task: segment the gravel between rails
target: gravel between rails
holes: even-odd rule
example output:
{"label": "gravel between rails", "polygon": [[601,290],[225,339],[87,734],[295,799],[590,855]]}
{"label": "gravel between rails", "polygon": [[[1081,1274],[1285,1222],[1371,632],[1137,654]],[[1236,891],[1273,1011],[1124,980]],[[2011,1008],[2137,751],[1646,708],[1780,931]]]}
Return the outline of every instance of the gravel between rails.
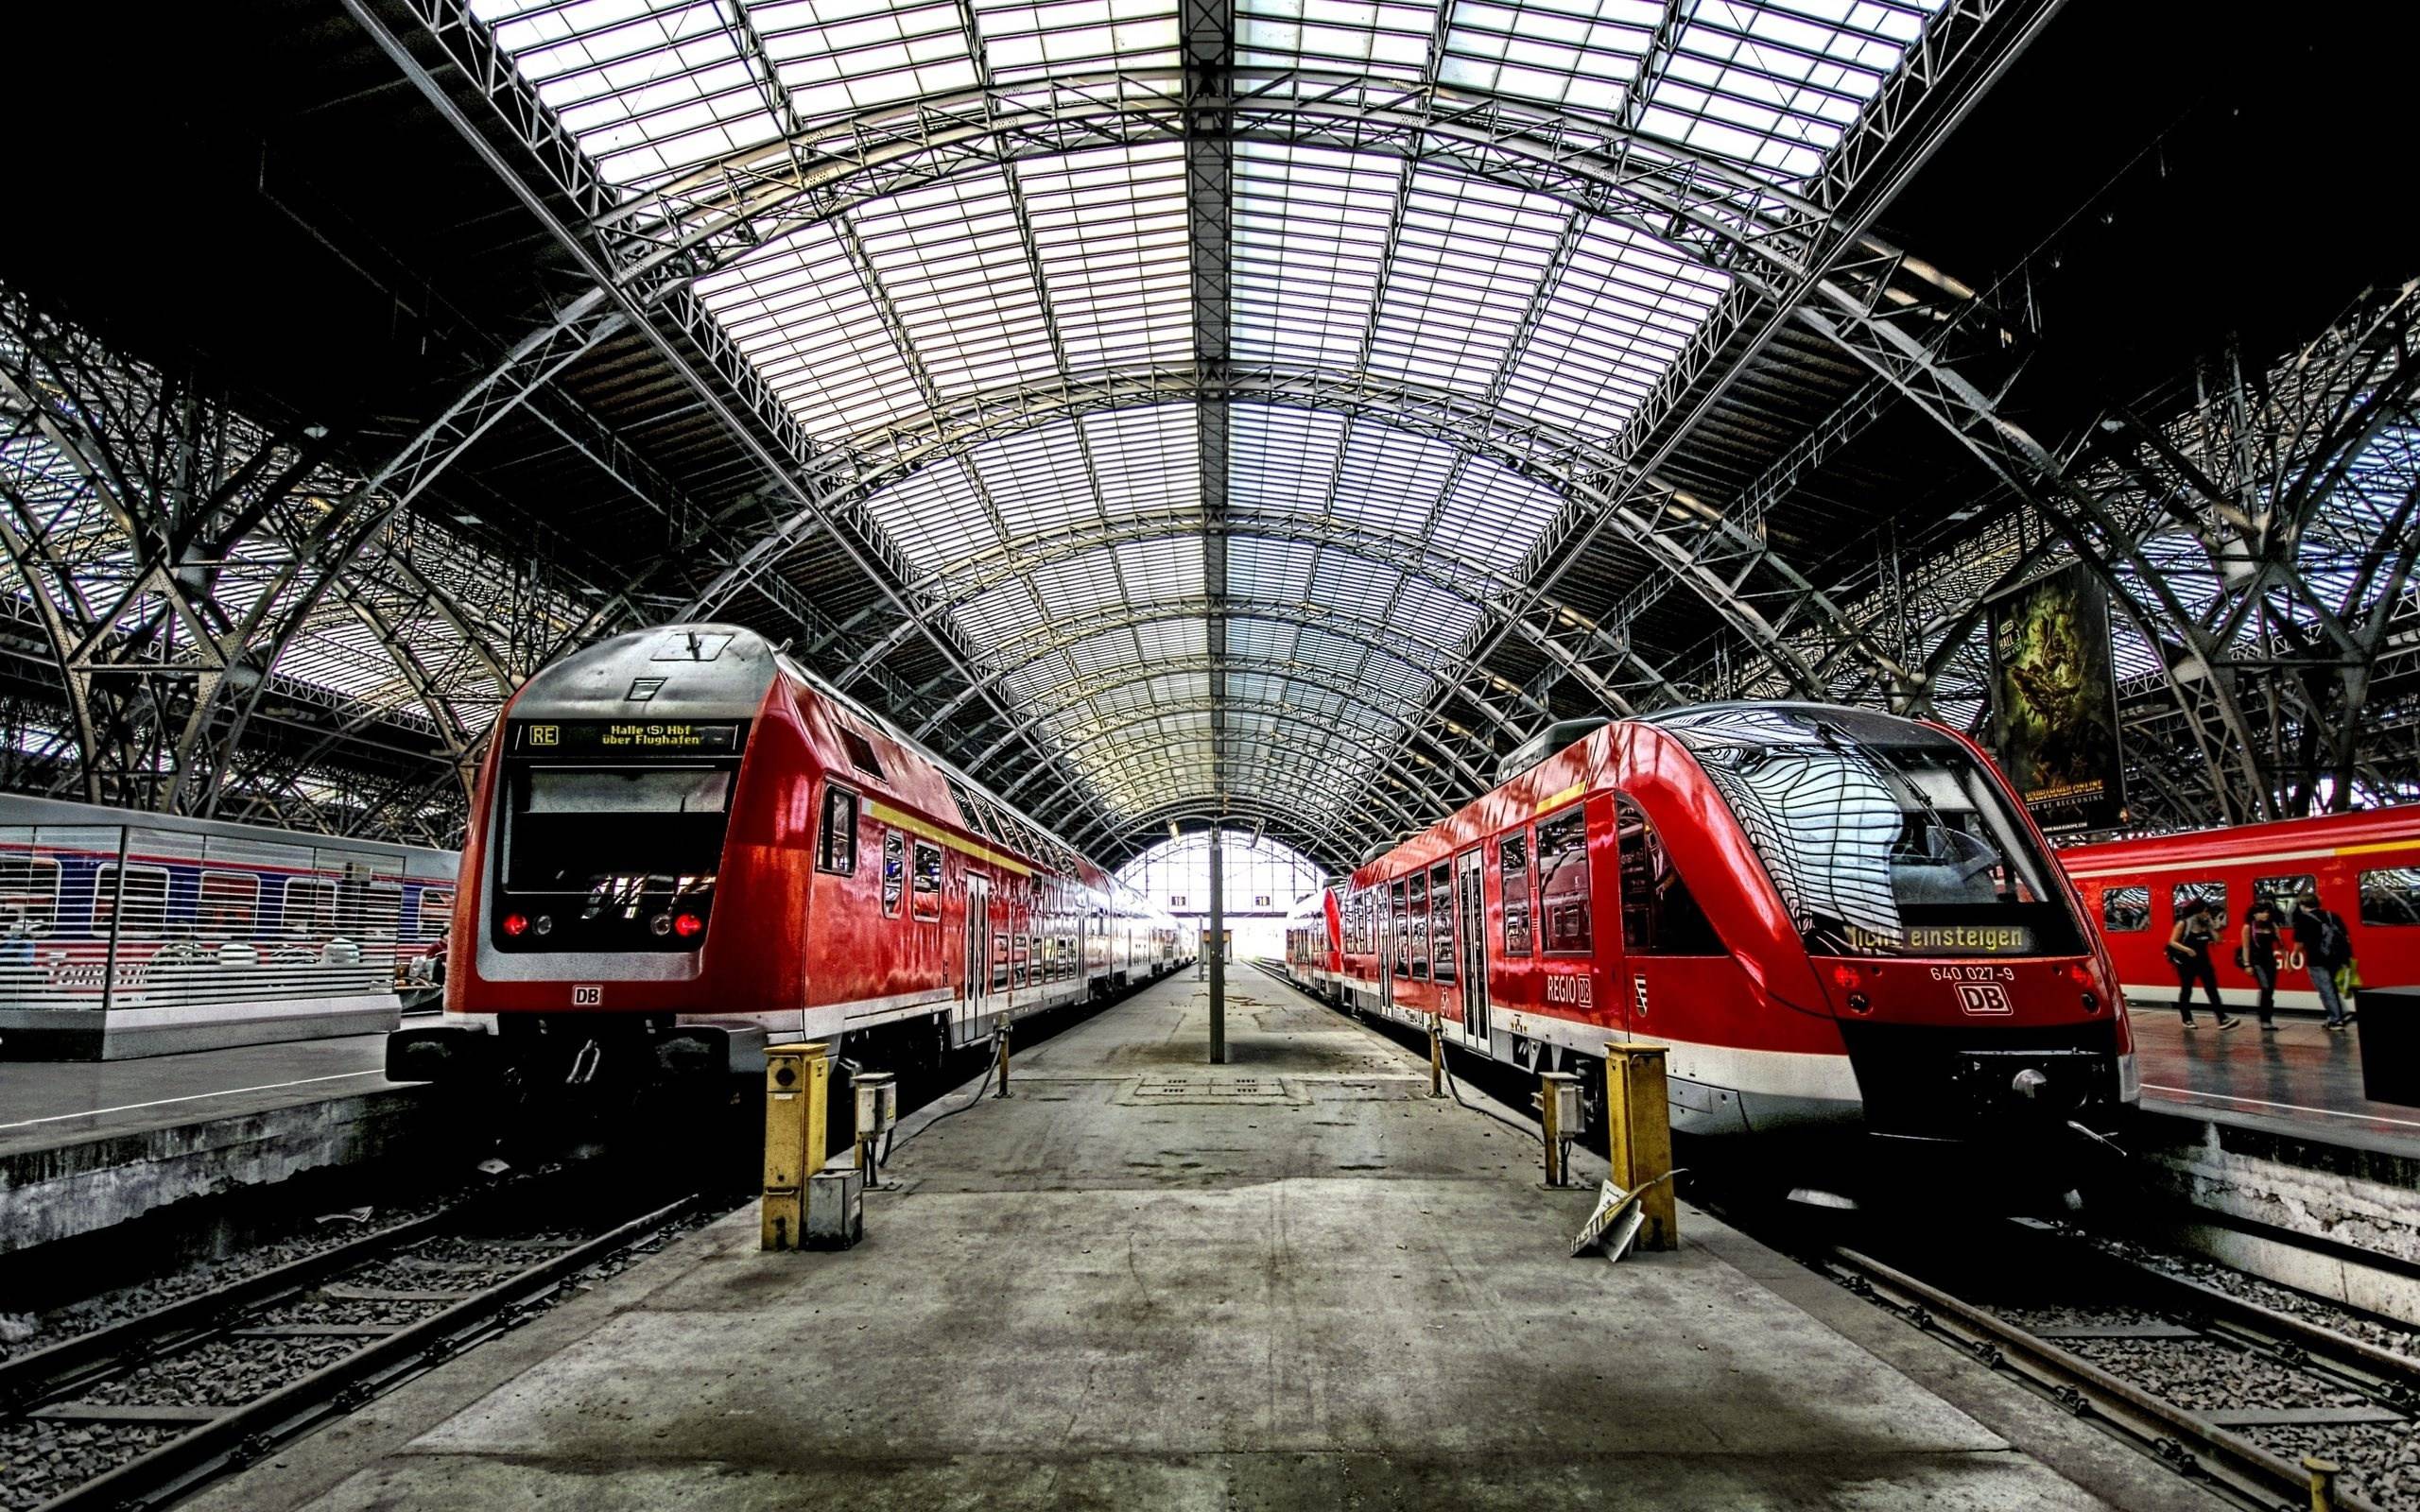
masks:
{"label": "gravel between rails", "polygon": [[11,1512],[26,1512],[132,1458],[182,1431],[176,1428],[148,1425],[95,1425],[27,1420],[0,1422],[0,1507]]}
{"label": "gravel between rails", "polygon": [[2348,1309],[2218,1263],[2111,1236],[2084,1234],[2083,1241],[2118,1258],[2145,1264],[2171,1276],[2199,1282],[2403,1356],[2420,1363],[2420,1329]]}

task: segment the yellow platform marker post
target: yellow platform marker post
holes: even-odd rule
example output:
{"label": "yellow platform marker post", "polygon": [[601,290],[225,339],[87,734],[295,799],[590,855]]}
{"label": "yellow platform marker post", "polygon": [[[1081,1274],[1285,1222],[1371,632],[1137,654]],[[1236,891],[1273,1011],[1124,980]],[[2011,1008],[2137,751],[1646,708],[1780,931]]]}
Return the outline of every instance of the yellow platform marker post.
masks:
{"label": "yellow platform marker post", "polygon": [[2308,1483],[2311,1512],[2336,1512],[2338,1504],[2335,1493],[2335,1483],[2342,1467],[2337,1463],[2319,1456],[2305,1454],[2300,1460],[2309,1478]]}
{"label": "yellow platform marker post", "polygon": [[768,1047],[766,1133],[761,1246],[766,1251],[794,1250],[805,1247],[809,1180],[824,1164],[828,1093],[831,1063],[826,1043],[793,1043]]}
{"label": "yellow platform marker post", "polygon": [[1634,1247],[1643,1250],[1677,1249],[1677,1211],[1671,1181],[1671,1148],[1667,1086],[1666,1045],[1610,1042],[1605,1047],[1605,1079],[1611,1181],[1626,1191],[1638,1193],[1645,1220]]}

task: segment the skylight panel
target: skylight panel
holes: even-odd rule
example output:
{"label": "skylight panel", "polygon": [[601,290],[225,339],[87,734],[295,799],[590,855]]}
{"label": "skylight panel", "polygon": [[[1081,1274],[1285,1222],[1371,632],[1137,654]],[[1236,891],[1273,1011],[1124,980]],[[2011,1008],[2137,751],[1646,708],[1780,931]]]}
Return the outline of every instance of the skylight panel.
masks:
{"label": "skylight panel", "polygon": [[1483,393],[1505,360],[1572,213],[1553,200],[1433,170],[1415,176],[1372,342],[1371,370],[1436,387]]}
{"label": "skylight panel", "polygon": [[1531,0],[1509,5],[1461,2],[1454,5],[1437,81],[1451,88],[1518,96],[1582,111],[1609,113],[1620,110],[1638,74],[1665,9],[1661,0]]}
{"label": "skylight panel", "polygon": [[[958,605],[951,612],[961,628],[979,645],[999,645],[1028,636],[1048,624],[1042,613],[1030,580],[1018,578],[994,588]],[[1054,618],[1060,606],[1053,602]]]}
{"label": "skylight panel", "polygon": [[1038,4],[978,0],[974,9],[994,79],[1006,85],[1051,75],[1114,69],[1173,68],[1180,62],[1177,9],[1173,0],[1067,0]]}
{"label": "skylight panel", "polygon": [[1403,178],[1402,166],[1389,160],[1316,149],[1238,144],[1231,181],[1233,225],[1231,354],[1239,362],[1270,362],[1343,369],[1355,367],[1381,283],[1386,244]]}
{"label": "skylight panel", "polygon": [[1330,510],[1336,517],[1414,537],[1425,535],[1441,505],[1460,452],[1453,444],[1369,421],[1356,421],[1337,477]]}
{"label": "skylight panel", "polygon": [[1335,481],[1347,421],[1340,414],[1289,407],[1238,403],[1230,406],[1228,502],[1234,513],[1287,516],[1320,512]]}
{"label": "skylight panel", "polygon": [[882,292],[889,298],[919,363],[939,394],[948,397],[1044,379],[1055,371],[1042,296],[1031,276],[1008,184],[996,169],[917,190],[872,205],[856,216],[858,233]]}
{"label": "skylight panel", "polygon": [[1506,407],[1593,437],[1609,437],[1621,429],[1727,292],[1731,280],[1628,228],[1599,223],[1584,232],[1504,387]]}
{"label": "skylight panel", "polygon": [[924,401],[902,353],[880,318],[879,308],[832,224],[817,224],[773,243],[698,283],[697,297],[809,435],[829,439],[894,421],[924,409]]}
{"label": "skylight panel", "polygon": [[1091,475],[1072,421],[1061,421],[982,443],[968,454],[968,466],[982,481],[1011,540],[1063,530],[1073,520],[1097,518]]}
{"label": "skylight panel", "polygon": [[973,86],[980,77],[956,4],[944,3],[894,7],[887,0],[800,0],[796,3],[751,4],[749,15],[801,119],[808,120]]}
{"label": "skylight panel", "polygon": [[1236,7],[1237,62],[1243,67],[1310,68],[1409,81],[1420,77],[1426,67],[1429,40],[1436,24],[1435,4],[1370,4],[1363,0],[1240,0]]}
{"label": "skylight panel", "polygon": [[1143,658],[1150,662],[1206,657],[1208,650],[1206,624],[1199,618],[1173,618],[1150,622],[1136,627],[1133,638]]}
{"label": "skylight panel", "polygon": [[1080,422],[1084,444],[1094,462],[1102,505],[1112,520],[1142,515],[1183,515],[1198,513],[1201,506],[1201,447],[1198,408],[1188,403],[1100,412],[1087,416]]}
{"label": "skylight panel", "polygon": [[963,458],[951,457],[922,468],[868,498],[867,509],[922,574],[936,575],[993,545],[997,539],[986,517],[977,479]]}
{"label": "skylight panel", "polygon": [[1467,458],[1429,536],[1433,543],[1443,552],[1511,574],[1559,512],[1564,502],[1559,494],[1482,456]]}
{"label": "skylight panel", "polygon": [[1068,367],[1078,373],[1190,360],[1193,340],[1188,216],[1181,143],[1035,160],[1017,168]]}
{"label": "skylight panel", "polygon": [[1232,598],[1284,605],[1302,601],[1306,594],[1318,548],[1303,542],[1238,536],[1230,538],[1227,552],[1228,593]]}

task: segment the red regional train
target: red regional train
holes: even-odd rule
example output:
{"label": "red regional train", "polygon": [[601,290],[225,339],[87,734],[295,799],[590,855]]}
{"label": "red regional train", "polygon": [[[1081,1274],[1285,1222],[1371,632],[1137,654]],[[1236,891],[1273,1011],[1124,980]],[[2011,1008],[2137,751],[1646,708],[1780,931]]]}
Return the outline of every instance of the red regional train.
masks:
{"label": "red regional train", "polygon": [[510,704],[483,765],[463,855],[442,1022],[399,1029],[388,1040],[389,1075],[404,1081],[501,1075],[527,1087],[591,1083],[648,1086],[717,1073],[761,1074],[765,1044],[804,1039],[858,1047],[878,1033],[912,1061],[989,1035],[999,1023],[1167,973],[1183,963],[1180,931],[1093,864],[743,627],[699,623],[625,634],[566,657],[533,677]]}
{"label": "red regional train", "polygon": [[1290,921],[1288,965],[1299,983],[1354,1008],[1421,1025],[1438,1018],[1449,1042],[1499,1060],[1601,1074],[1600,1046],[1625,1037],[1667,1044],[1673,1127],[1699,1136],[1825,1130],[1899,1139],[1902,1148],[2029,1147],[2073,1125],[2104,1136],[2140,1097],[2132,1040],[2112,966],[2041,835],[1980,748],[1946,728],[1861,710],[1806,704],[1708,704],[1601,726],[1353,873],[1349,884]]}
{"label": "red regional train", "polygon": [[[2289,924],[2296,900],[2310,891],[2345,920],[2365,987],[2420,985],[2420,806],[2362,811],[2203,832],[2069,847],[2058,854],[2101,930],[2124,992],[2137,1005],[2173,1004],[2177,986],[2164,949],[2180,909],[2195,900],[2215,906],[2226,922],[2212,954],[2222,1000],[2230,1007],[2252,1007],[2257,1001],[2256,983],[2233,958],[2246,911],[2256,900],[2269,899]],[[2296,953],[2284,962],[2274,998],[2279,1008],[2318,1011],[2320,1002]]]}

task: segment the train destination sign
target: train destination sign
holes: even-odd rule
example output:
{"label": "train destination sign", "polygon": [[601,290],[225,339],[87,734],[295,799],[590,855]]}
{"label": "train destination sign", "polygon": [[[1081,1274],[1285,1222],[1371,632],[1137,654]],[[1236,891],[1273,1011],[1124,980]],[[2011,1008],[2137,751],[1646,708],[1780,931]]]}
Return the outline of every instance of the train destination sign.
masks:
{"label": "train destination sign", "polygon": [[2028,925],[2001,923],[1945,923],[1941,924],[1908,924],[1895,933],[1876,931],[1852,925],[1845,930],[1854,948],[1861,952],[1918,954],[1967,955],[2021,955],[2033,954],[2033,933]]}
{"label": "train destination sign", "polygon": [[671,721],[584,721],[561,723],[527,722],[515,726],[514,752],[528,755],[680,755],[731,753],[739,748],[739,725],[735,722],[708,723]]}

